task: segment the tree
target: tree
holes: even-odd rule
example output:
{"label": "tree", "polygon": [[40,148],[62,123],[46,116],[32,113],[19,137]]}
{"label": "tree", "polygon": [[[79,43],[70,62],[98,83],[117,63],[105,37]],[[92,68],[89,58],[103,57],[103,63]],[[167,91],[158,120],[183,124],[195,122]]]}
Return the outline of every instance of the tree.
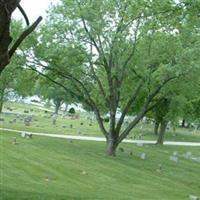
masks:
{"label": "tree", "polygon": [[[20,0],[3,0],[1,1],[0,2],[0,74],[5,68],[9,63],[11,58],[14,54],[17,49],[27,36],[34,31],[42,19],[42,17],[39,17],[30,27],[29,24],[28,17],[27,17],[25,12],[21,6],[20,5]],[[18,7],[25,19],[28,26],[28,28],[22,32],[18,38],[13,42],[12,43],[12,38],[10,33],[11,21],[11,16],[14,11],[17,7]]]}
{"label": "tree", "polygon": [[[69,104],[70,103],[74,100],[72,96],[71,96],[69,92],[68,93],[61,87],[53,83],[47,79],[41,78],[40,79],[37,85],[37,94],[43,98],[48,100],[52,100],[55,106],[55,114],[58,114],[58,112],[60,108],[63,103]],[[58,79],[57,80],[58,82]]]}
{"label": "tree", "polygon": [[[157,98],[163,89],[170,84],[193,71],[194,66],[188,61],[186,65],[182,65],[184,58],[180,56],[184,41],[177,39],[175,31],[183,11],[186,8],[184,3],[177,4],[172,1],[132,1],[128,0],[124,1],[96,1],[86,0],[82,1],[62,0],[60,4],[52,8],[50,12],[48,24],[45,28],[47,33],[46,36],[47,51],[49,46],[54,46],[54,50],[51,49],[47,58],[41,58],[40,64],[41,67],[43,62],[50,63],[52,60],[57,61],[52,65],[45,65],[42,72],[33,67],[32,69],[52,81],[79,98],[93,110],[95,114],[101,130],[107,141],[107,155],[115,156],[116,149],[121,142],[145,115],[156,106],[161,99]],[[69,84],[64,84],[47,75],[49,70],[58,76],[66,79]],[[133,121],[126,127],[124,125],[125,116],[130,112],[134,113],[135,117]],[[101,116],[106,111],[110,113],[109,127],[107,130]],[[122,112],[120,119],[116,121],[116,114],[119,107]],[[173,47],[178,48],[174,55]],[[74,87],[73,92],[69,85]],[[195,40],[193,47],[197,46]],[[38,54],[34,56],[40,58]]]}

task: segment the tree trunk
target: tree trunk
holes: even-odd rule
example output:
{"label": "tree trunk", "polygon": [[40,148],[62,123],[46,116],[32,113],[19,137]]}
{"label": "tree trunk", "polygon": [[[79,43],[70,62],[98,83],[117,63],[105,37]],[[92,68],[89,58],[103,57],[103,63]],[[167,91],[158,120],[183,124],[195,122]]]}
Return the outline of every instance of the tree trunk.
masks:
{"label": "tree trunk", "polygon": [[3,106],[4,100],[5,88],[1,90],[3,91],[0,92],[0,113],[2,113]]}
{"label": "tree trunk", "polygon": [[156,120],[154,126],[154,134],[157,135],[158,135],[158,131],[160,123]]}
{"label": "tree trunk", "polygon": [[2,113],[3,105],[3,101],[0,101],[0,113]]}
{"label": "tree trunk", "polygon": [[106,155],[110,156],[114,156],[112,157],[116,156],[116,153],[117,145],[113,140],[109,140],[108,142],[107,140],[107,144]]}
{"label": "tree trunk", "polygon": [[185,119],[183,119],[182,122],[181,127],[185,128]]}
{"label": "tree trunk", "polygon": [[62,103],[61,104],[62,100],[54,100],[55,108],[55,114],[57,115],[59,110]]}
{"label": "tree trunk", "polygon": [[157,144],[161,144],[162,145],[164,141],[164,137],[168,122],[166,120],[162,120],[160,124],[159,136],[158,137]]}
{"label": "tree trunk", "polygon": [[69,104],[67,103],[65,103],[65,108],[64,113],[67,113],[68,107]]}

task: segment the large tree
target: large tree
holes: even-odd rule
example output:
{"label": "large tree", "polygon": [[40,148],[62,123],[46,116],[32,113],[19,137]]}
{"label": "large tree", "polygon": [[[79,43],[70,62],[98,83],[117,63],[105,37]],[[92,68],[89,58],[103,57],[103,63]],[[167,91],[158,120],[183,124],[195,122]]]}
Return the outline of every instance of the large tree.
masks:
{"label": "large tree", "polygon": [[[80,1],[76,0],[62,0],[60,4],[54,7],[50,10],[46,28],[47,44],[47,51],[49,46],[54,46],[54,51],[49,52],[49,56],[44,59],[39,57],[41,66],[43,66],[42,71],[32,67],[42,75],[51,80],[84,101],[95,113],[101,130],[107,141],[107,154],[111,156],[115,156],[116,148],[129,133],[145,115],[149,111],[157,105],[164,98],[157,98],[161,92],[163,88],[191,72],[195,69],[195,64],[184,59],[182,55],[183,51],[184,41],[179,38],[180,33],[177,29],[177,25],[181,24],[185,20],[181,19],[188,16],[183,14],[187,11],[187,3],[182,2],[179,4],[172,0],[164,1],[136,1],[128,0],[124,1],[104,0],[103,1],[89,0]],[[67,80],[69,84],[63,84],[62,82],[57,81],[48,75],[48,70]],[[106,128],[102,119],[102,112],[109,112],[110,117],[109,128]],[[131,111],[135,115],[134,119],[130,122],[128,126],[124,126],[124,122],[125,116]],[[116,114],[119,107],[122,112],[120,119],[116,121]],[[192,50],[196,51],[196,46],[198,41],[194,41]],[[46,65],[46,63],[51,63],[52,60],[58,60],[52,65]],[[74,86],[73,91],[68,85]],[[195,17],[198,14],[194,12]]]}

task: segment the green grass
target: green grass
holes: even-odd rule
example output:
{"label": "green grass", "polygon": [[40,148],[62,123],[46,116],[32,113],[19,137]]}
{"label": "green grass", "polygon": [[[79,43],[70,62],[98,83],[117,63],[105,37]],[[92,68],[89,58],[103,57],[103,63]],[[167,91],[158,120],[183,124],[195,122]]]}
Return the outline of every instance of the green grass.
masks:
{"label": "green grass", "polygon": [[[199,148],[191,147],[147,146],[139,147],[135,145],[131,145],[123,144],[124,152],[117,151],[117,157],[113,158],[106,157],[104,154],[105,144],[97,142],[74,141],[71,143],[67,140],[42,137],[35,137],[31,140],[24,139],[16,134],[1,131],[0,136],[0,200],[108,200],[112,199],[119,200],[188,200],[190,194],[200,196],[200,163],[193,160],[187,160],[181,157],[178,163],[169,160],[169,157],[175,150],[181,155],[189,150],[195,157],[200,156]],[[147,160],[141,160],[139,156],[144,151],[147,155]],[[17,145],[12,145],[13,137],[17,137]],[[129,155],[129,151],[133,151],[133,156]],[[159,165],[162,165],[162,170],[159,172]]]}

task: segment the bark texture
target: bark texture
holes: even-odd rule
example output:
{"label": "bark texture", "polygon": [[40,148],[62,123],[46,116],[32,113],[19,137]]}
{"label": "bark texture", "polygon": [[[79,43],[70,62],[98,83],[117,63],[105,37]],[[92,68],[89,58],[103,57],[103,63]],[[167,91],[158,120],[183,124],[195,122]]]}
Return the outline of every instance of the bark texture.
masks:
{"label": "bark texture", "polygon": [[10,36],[10,32],[11,16],[13,12],[17,7],[20,1],[21,0],[0,0],[0,73],[2,72],[5,67],[9,62],[9,45],[10,45],[12,41],[12,37]]}

